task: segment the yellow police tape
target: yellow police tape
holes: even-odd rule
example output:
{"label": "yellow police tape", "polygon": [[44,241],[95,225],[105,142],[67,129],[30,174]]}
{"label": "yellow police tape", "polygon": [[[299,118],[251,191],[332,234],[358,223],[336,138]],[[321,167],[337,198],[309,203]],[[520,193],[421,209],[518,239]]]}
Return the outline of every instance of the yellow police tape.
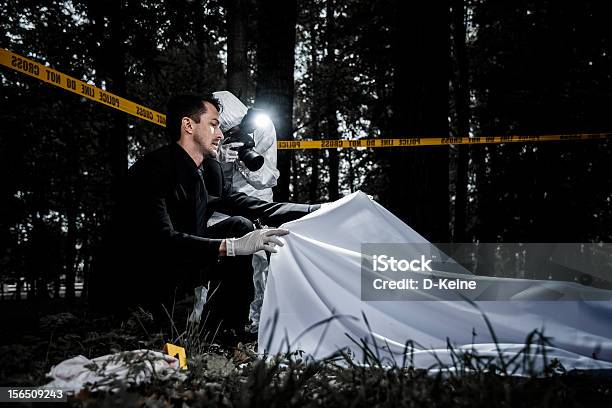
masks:
{"label": "yellow police tape", "polygon": [[520,136],[516,135],[508,136],[466,137],[439,137],[379,139],[337,140],[318,140],[314,141],[308,140],[278,141],[277,144],[279,150],[308,149],[355,148],[394,148],[453,145],[468,144],[466,145],[500,143],[526,142],[564,141],[587,140],[599,140],[612,138],[612,133],[581,133],[577,134],[543,135],[537,136]]}
{"label": "yellow police tape", "polygon": [[0,48],[0,64],[53,85],[116,109],[164,127],[167,117],[163,114],[123,98],[99,88],[50,68],[44,65],[14,53],[5,49]]}
{"label": "yellow police tape", "polygon": [[[349,148],[394,148],[453,145],[462,144],[486,144],[520,142],[569,141],[586,140],[598,140],[612,138],[612,133],[579,133],[575,134],[542,135],[538,136],[500,136],[478,137],[442,137],[379,139],[337,140],[305,140],[277,141],[278,150],[287,150]],[[163,114],[123,98],[24,57],[0,47],[0,64],[12,69],[108,106],[122,111],[155,124],[166,127],[166,116]]]}

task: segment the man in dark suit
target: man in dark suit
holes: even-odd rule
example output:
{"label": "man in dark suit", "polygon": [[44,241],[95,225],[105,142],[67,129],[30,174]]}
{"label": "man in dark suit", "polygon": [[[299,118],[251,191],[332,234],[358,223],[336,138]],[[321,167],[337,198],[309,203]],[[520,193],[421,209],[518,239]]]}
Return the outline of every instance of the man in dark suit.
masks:
{"label": "man in dark suit", "polygon": [[[276,253],[276,247],[284,244],[276,237],[289,234],[285,229],[256,229],[252,221],[259,219],[263,224],[276,226],[304,215],[320,207],[315,205],[267,202],[231,190],[224,182],[220,165],[216,157],[223,136],[219,128],[219,102],[211,96],[180,95],[171,99],[168,105],[167,132],[173,142],[144,156],[129,169],[127,180],[108,234],[91,283],[91,303],[107,310],[125,311],[128,306],[143,306],[156,311],[162,302],[170,310],[173,301],[193,292],[196,286],[211,282],[211,290],[220,286],[206,305],[211,313],[210,323],[224,322],[224,326],[241,329],[248,321],[249,305],[253,296],[251,255],[260,250]],[[232,216],[226,220],[207,228],[207,221],[215,210]]]}

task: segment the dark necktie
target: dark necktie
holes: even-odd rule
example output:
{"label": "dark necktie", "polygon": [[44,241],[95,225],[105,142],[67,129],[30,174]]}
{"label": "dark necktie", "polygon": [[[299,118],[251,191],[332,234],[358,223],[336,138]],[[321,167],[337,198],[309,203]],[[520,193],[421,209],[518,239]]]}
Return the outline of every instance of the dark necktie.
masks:
{"label": "dark necktie", "polygon": [[196,193],[196,234],[202,236],[206,230],[205,219],[205,212],[207,204],[206,190],[203,178],[203,170],[200,166],[197,170]]}

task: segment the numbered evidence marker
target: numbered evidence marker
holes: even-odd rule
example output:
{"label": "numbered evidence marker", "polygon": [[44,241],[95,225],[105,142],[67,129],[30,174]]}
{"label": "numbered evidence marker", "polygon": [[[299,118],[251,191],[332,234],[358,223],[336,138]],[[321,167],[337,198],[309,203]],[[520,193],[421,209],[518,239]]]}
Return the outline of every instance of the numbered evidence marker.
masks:
{"label": "numbered evidence marker", "polygon": [[187,369],[187,364],[186,353],[185,348],[174,345],[170,343],[166,343],[164,346],[164,353],[169,355],[178,359],[180,368]]}

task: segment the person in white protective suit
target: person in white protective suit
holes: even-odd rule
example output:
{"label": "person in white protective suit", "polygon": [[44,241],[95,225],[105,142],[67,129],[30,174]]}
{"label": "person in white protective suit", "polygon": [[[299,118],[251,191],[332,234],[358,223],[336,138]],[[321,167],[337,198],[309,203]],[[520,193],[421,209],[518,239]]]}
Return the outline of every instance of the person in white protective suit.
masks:
{"label": "person in white protective suit", "polygon": [[[254,150],[264,157],[264,164],[258,171],[250,171],[238,157],[237,149],[243,144],[237,142],[221,145],[219,159],[224,169],[224,176],[234,191],[243,192],[248,195],[270,202],[274,199],[272,189],[276,184],[280,173],[276,167],[277,161],[276,133],[274,125],[269,118],[265,116],[254,132],[253,137],[255,144]],[[249,315],[251,322],[250,330],[255,333],[258,329],[260,315],[268,269],[268,259],[264,251],[253,254],[253,269],[254,299],[251,304]],[[220,129],[224,133],[235,126],[240,124],[248,109],[238,98],[228,91],[220,91],[213,94],[221,103],[223,108],[220,114]],[[226,218],[224,214],[214,213],[208,224],[212,225]]]}

